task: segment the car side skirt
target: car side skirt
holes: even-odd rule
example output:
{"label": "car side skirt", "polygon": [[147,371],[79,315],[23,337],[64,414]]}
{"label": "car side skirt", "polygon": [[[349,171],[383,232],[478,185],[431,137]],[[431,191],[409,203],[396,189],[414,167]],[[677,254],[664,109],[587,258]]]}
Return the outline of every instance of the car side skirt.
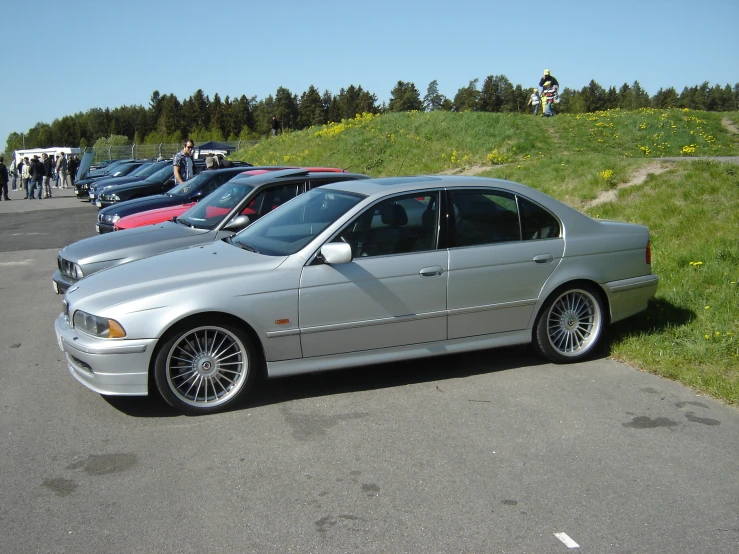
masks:
{"label": "car side skirt", "polygon": [[455,340],[431,342],[406,346],[356,352],[345,354],[271,362],[267,362],[267,374],[269,378],[280,377],[299,374],[386,363],[480,350],[491,348],[531,343],[531,329],[525,329],[517,331],[476,337],[467,337]]}

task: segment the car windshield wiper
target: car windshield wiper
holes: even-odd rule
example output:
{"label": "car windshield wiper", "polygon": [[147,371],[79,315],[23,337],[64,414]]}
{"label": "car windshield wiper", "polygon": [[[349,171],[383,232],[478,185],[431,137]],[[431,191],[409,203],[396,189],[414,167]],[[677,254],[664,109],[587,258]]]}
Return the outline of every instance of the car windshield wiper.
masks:
{"label": "car windshield wiper", "polygon": [[237,246],[245,250],[250,251],[256,253],[260,253],[257,249],[250,245],[244,243],[238,242],[233,241],[229,239],[229,243]]}

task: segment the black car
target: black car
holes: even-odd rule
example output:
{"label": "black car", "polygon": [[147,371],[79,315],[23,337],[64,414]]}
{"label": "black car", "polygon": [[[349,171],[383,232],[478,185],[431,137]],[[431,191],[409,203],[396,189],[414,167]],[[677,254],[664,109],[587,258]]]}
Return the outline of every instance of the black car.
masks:
{"label": "black car", "polygon": [[[90,184],[88,188],[87,199],[89,201],[92,197],[91,193],[105,187],[133,182],[139,181],[147,178],[168,164],[171,164],[171,161],[161,161],[159,162],[151,161],[144,163],[126,175],[116,176],[111,176],[99,179]],[[120,167],[125,167],[125,163],[124,165]]]}
{"label": "black car", "polygon": [[[172,161],[168,160],[169,161],[148,177],[136,180],[126,184],[126,186],[139,186],[144,190],[157,190],[157,193],[165,192],[174,185],[174,177]],[[101,200],[98,195],[103,192],[103,189],[98,190],[97,186],[93,184],[90,189],[89,196],[90,201],[99,208],[104,207],[111,204],[97,205]],[[110,187],[105,189],[106,193],[114,188]]]}
{"label": "black car", "polygon": [[116,177],[110,177],[98,180],[90,184],[88,192],[88,200],[94,205],[101,190],[114,186],[142,181],[152,176],[172,163],[171,160],[162,160],[160,161],[149,161],[136,169],[127,175]]}
{"label": "black car", "polygon": [[77,198],[84,200],[89,199],[89,190],[93,185],[101,180],[128,175],[146,162],[150,162],[152,160],[118,160],[106,168],[105,171],[98,170],[89,172],[85,178],[76,180],[74,187]]}
{"label": "black car", "polygon": [[95,230],[100,233],[113,232],[115,223],[123,217],[144,211],[197,202],[234,177],[244,172],[247,167],[243,166],[234,166],[227,168],[214,169],[203,171],[187,181],[176,186],[164,194],[144,197],[116,203],[104,208],[99,211]]}
{"label": "black car", "polygon": [[[174,185],[174,174],[172,162],[169,165],[145,180],[107,188],[96,198],[96,205],[100,208],[104,208],[123,201],[161,194],[169,191]],[[197,175],[206,168],[205,159],[197,159],[192,161],[194,162],[194,174]],[[244,162],[230,162],[232,167],[240,167],[245,168],[253,166]]]}

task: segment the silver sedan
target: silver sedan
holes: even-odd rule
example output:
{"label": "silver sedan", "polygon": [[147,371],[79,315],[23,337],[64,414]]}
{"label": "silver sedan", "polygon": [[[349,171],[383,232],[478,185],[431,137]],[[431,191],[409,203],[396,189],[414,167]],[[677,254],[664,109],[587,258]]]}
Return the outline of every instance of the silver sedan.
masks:
{"label": "silver sedan", "polygon": [[656,291],[658,279],[651,271],[649,233],[644,226],[595,220],[529,187],[506,181],[481,178],[425,176],[340,182],[311,190],[261,218],[234,237],[125,264],[88,277],[66,292],[63,313],[56,319],[56,334],[70,373],[88,388],[106,395],[147,395],[152,382],[171,405],[189,414],[211,413],[236,406],[247,396],[258,374],[273,377],[528,343],[551,362],[577,362],[592,354],[607,325],[642,311]]}

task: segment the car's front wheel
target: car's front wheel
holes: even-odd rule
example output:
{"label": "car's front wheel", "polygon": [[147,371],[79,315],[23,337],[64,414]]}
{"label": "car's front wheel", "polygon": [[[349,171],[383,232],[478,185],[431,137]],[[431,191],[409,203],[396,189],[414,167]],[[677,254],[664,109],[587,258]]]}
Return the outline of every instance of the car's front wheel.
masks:
{"label": "car's front wheel", "polygon": [[214,321],[204,325],[201,321],[200,325],[186,325],[171,334],[159,348],[155,359],[154,374],[157,388],[168,403],[180,411],[192,415],[206,414],[224,410],[237,404],[246,396],[254,381],[258,366],[258,356],[248,336],[242,330],[230,325]]}
{"label": "car's front wheel", "polygon": [[569,363],[581,361],[593,352],[601,337],[604,325],[603,308],[599,293],[586,286],[581,285],[571,287],[558,291],[548,299],[538,317],[535,327],[534,343],[538,351],[545,357],[554,363]]}

